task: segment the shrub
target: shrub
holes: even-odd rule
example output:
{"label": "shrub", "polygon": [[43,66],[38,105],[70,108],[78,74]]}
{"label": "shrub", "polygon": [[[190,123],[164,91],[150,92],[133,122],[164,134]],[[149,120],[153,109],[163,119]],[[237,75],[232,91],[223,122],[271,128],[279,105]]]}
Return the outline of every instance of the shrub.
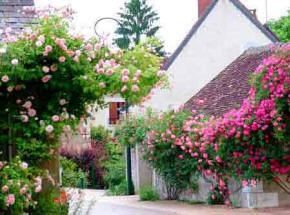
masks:
{"label": "shrub", "polygon": [[5,211],[9,212],[12,214],[22,214],[26,211],[31,207],[35,207],[37,204],[35,194],[42,190],[42,180],[38,172],[34,168],[28,167],[28,164],[22,161],[17,157],[9,164],[5,162],[0,161],[0,190],[1,188],[0,197],[0,208]]}
{"label": "shrub", "polygon": [[112,133],[111,131],[102,126],[96,126],[91,128],[91,139],[97,142],[106,142],[104,143],[108,142],[111,137]]}
{"label": "shrub", "polygon": [[76,163],[66,158],[61,156],[60,159],[60,165],[62,168],[62,186],[65,187],[78,187],[82,188],[87,187],[88,181],[88,173],[84,172],[81,170],[79,168]]}
{"label": "shrub", "polygon": [[39,194],[36,196],[38,203],[38,207],[34,208],[30,210],[30,214],[37,215],[53,215],[51,214],[67,215],[68,213],[68,197],[64,190],[61,190],[51,185],[47,185],[48,187],[44,192]]}
{"label": "shrub", "polygon": [[139,196],[141,201],[155,201],[160,199],[158,193],[151,187],[144,187],[142,188],[141,188],[139,192]]}
{"label": "shrub", "polygon": [[103,163],[104,168],[105,172],[104,179],[108,187],[108,194],[115,195],[125,195],[127,192],[126,176],[125,174],[126,170],[125,165],[124,154],[123,156],[124,148],[117,141],[113,141],[106,145],[106,147],[108,151],[108,160]]}

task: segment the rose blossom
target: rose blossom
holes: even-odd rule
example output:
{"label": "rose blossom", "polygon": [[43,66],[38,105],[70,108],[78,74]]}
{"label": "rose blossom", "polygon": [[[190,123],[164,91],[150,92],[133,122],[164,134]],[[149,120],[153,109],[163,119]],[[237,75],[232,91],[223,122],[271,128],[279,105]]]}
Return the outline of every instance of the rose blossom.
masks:
{"label": "rose blossom", "polygon": [[127,86],[125,85],[124,85],[121,90],[121,92],[125,92],[127,90]]}
{"label": "rose blossom", "polygon": [[48,73],[50,71],[49,67],[45,66],[42,67],[43,72]]}
{"label": "rose blossom", "polygon": [[66,104],[66,100],[65,99],[61,99],[59,102],[60,105],[62,106]]}
{"label": "rose blossom", "polygon": [[48,45],[45,47],[45,51],[47,52],[51,52],[52,50],[52,46]]}
{"label": "rose blossom", "polygon": [[21,168],[23,169],[27,169],[28,168],[28,164],[26,162],[22,162],[20,165]]}
{"label": "rose blossom", "polygon": [[58,122],[60,119],[60,117],[58,115],[54,115],[53,117],[52,115],[52,119],[54,122]]}
{"label": "rose blossom", "polygon": [[10,92],[12,92],[14,88],[13,86],[9,86],[8,88],[7,86],[7,91]]}
{"label": "rose blossom", "polygon": [[11,59],[11,64],[14,65],[18,65],[19,62],[18,59],[13,59],[12,61]]}
{"label": "rose blossom", "polygon": [[28,114],[30,117],[34,117],[36,114],[36,110],[34,109],[29,109]]}
{"label": "rose blossom", "polygon": [[43,44],[44,43],[38,40],[35,44],[37,47],[41,47]]}
{"label": "rose blossom", "polygon": [[4,165],[2,161],[0,161],[0,171],[2,169]]}
{"label": "rose blossom", "polygon": [[201,99],[197,101],[197,103],[199,106],[203,106],[205,102],[203,102],[205,101]]}
{"label": "rose blossom", "polygon": [[9,77],[7,75],[3,75],[5,76],[2,76],[1,80],[3,81],[1,82],[7,83],[9,81]]}
{"label": "rose blossom", "polygon": [[14,194],[9,194],[6,198],[6,205],[9,206],[14,204],[15,202],[15,198]]}
{"label": "rose blossom", "polygon": [[47,83],[51,78],[51,75],[47,75],[43,77],[42,80],[43,83]]}
{"label": "rose blossom", "polygon": [[27,188],[25,187],[24,187],[20,189],[19,193],[21,194],[25,194],[27,192]]}
{"label": "rose blossom", "polygon": [[137,85],[133,85],[132,87],[132,91],[135,92],[139,91],[139,87]]}
{"label": "rose blossom", "polygon": [[48,125],[48,127],[47,125],[45,129],[47,133],[53,133],[51,132],[55,129],[54,128],[52,125]]}
{"label": "rose blossom", "polygon": [[9,187],[6,185],[5,184],[2,188],[2,192],[5,193],[8,191]]}
{"label": "rose blossom", "polygon": [[31,108],[32,106],[32,105],[31,101],[26,101],[24,105],[22,106],[25,107],[27,109]]}
{"label": "rose blossom", "polygon": [[158,77],[162,77],[164,74],[164,72],[162,71],[158,71],[157,74]]}
{"label": "rose blossom", "polygon": [[129,77],[125,75],[125,76],[122,77],[122,82],[125,83],[129,81]]}
{"label": "rose blossom", "polygon": [[24,122],[28,122],[29,118],[27,115],[21,115],[21,117],[20,117],[23,123]]}
{"label": "rose blossom", "polygon": [[56,65],[51,65],[50,68],[51,71],[54,72],[58,70],[56,69],[58,69]]}
{"label": "rose blossom", "polygon": [[38,186],[35,188],[35,192],[38,193],[42,190],[41,186]]}
{"label": "rose blossom", "polygon": [[65,62],[66,58],[64,56],[61,56],[61,58],[60,56],[58,60],[60,60],[58,61],[62,63]]}
{"label": "rose blossom", "polygon": [[106,72],[107,75],[112,75],[114,72],[114,70],[112,69],[108,69]]}
{"label": "rose blossom", "polygon": [[123,69],[122,74],[124,76],[130,75],[129,74],[130,71],[127,69]]}

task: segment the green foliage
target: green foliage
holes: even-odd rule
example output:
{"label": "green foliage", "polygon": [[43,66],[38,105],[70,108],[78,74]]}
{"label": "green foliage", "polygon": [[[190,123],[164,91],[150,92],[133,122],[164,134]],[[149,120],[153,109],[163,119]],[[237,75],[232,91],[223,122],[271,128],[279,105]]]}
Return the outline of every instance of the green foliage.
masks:
{"label": "green foliage", "polygon": [[140,43],[142,34],[146,36],[146,37],[150,37],[154,36],[160,27],[154,24],[159,20],[158,14],[153,10],[152,6],[148,5],[146,0],[130,0],[129,2],[125,3],[125,7],[121,9],[122,11],[118,13],[121,25],[117,28],[116,33],[122,36],[116,39],[115,38],[115,42],[121,49],[127,49],[131,46],[135,46]]}
{"label": "green foliage", "polygon": [[289,42],[290,40],[290,10],[288,10],[288,14],[286,16],[282,16],[281,18],[277,20],[273,20],[267,23],[270,28],[278,37],[282,42]]}
{"label": "green foliage", "polygon": [[57,188],[51,185],[45,185],[49,187],[45,190],[45,192],[40,193],[36,196],[38,204],[36,205],[39,205],[35,208],[31,210],[31,214],[36,215],[51,215],[55,214],[60,215],[67,215],[68,213],[68,204],[65,200],[62,204],[56,203],[56,199],[59,199],[61,195],[62,194],[60,193],[65,191],[61,191]]}
{"label": "green foliage", "polygon": [[160,199],[158,193],[151,187],[144,187],[142,188],[141,188],[139,192],[139,196],[141,201],[155,201]]}
{"label": "green foliage", "polygon": [[125,171],[126,173],[125,162],[123,152],[124,152],[124,148],[117,142],[109,142],[106,146],[106,147],[108,151],[108,157],[109,159],[103,163],[103,166],[106,172],[105,176],[104,174],[104,179],[108,187],[108,194],[111,195],[125,195],[127,192],[127,187],[126,178]]}
{"label": "green foliage", "polygon": [[88,173],[84,172],[78,168],[77,164],[70,160],[64,157],[60,157],[60,164],[62,168],[62,186],[65,187],[81,187],[80,183],[84,183],[82,184],[86,187],[88,183]]}
{"label": "green foliage", "polygon": [[91,139],[96,141],[97,142],[104,142],[108,141],[111,136],[111,131],[102,126],[95,126],[97,127],[92,127],[91,130]]}

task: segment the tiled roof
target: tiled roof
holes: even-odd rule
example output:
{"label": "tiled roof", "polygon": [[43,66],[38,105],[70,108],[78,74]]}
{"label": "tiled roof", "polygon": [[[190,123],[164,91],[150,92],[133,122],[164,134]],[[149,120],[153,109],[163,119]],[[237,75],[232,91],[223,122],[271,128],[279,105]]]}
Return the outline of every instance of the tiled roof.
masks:
{"label": "tiled roof", "polygon": [[0,0],[0,29],[4,29],[8,27],[12,28],[13,30],[18,31],[23,28],[23,25],[28,23],[31,21],[32,15],[28,15],[21,12],[24,6],[34,6],[34,0]]}
{"label": "tiled roof", "polygon": [[254,71],[257,68],[264,58],[268,57],[273,52],[268,44],[268,46],[262,46],[264,47],[251,48],[245,52],[239,57],[234,61],[210,82],[204,87],[185,104],[185,108],[192,109],[196,109],[200,107],[196,104],[197,100],[201,99],[205,101],[205,105],[201,109],[205,114],[210,115],[220,116],[228,111],[233,108],[237,108],[248,95],[249,87],[250,89],[248,82],[250,73]]}
{"label": "tiled roof", "polygon": [[[206,10],[203,14],[193,26],[180,44],[171,56],[167,62],[164,67],[165,70],[167,70],[175,60],[183,49],[187,44],[192,37],[197,31],[201,25],[206,19],[207,17],[217,4],[218,0],[212,0],[211,4]],[[241,0],[228,0],[230,1],[257,27],[261,32],[273,42],[278,42],[279,40],[275,34],[266,26],[260,23],[258,19],[254,17],[252,13],[239,1]]]}

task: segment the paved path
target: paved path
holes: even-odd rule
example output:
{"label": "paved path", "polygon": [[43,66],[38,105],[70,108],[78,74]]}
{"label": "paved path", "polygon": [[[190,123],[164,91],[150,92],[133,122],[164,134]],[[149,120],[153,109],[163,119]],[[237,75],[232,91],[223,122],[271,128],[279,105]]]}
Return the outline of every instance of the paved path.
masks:
{"label": "paved path", "polygon": [[239,209],[232,209],[225,206],[191,205],[185,203],[174,201],[166,201],[146,202],[142,202],[138,200],[138,196],[105,196],[105,191],[85,190],[85,194],[86,212],[81,214],[92,215],[290,215],[290,207],[278,208],[273,208],[254,210],[241,208]]}

